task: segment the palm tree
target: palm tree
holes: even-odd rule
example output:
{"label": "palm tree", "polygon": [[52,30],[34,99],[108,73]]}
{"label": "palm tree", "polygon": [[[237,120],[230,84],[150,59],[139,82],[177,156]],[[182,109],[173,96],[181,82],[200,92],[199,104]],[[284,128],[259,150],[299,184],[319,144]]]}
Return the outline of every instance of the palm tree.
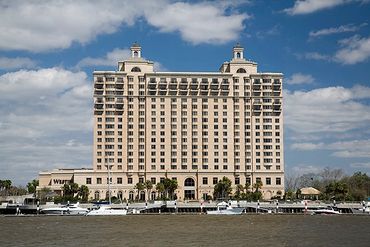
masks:
{"label": "palm tree", "polygon": [[178,183],[177,180],[172,180],[171,178],[168,190],[169,194],[169,196],[171,199],[175,199],[172,197],[174,196],[174,192],[176,191],[178,187]]}
{"label": "palm tree", "polygon": [[146,180],[144,184],[144,186],[147,192],[148,200],[150,197],[150,193],[153,187],[153,183],[149,180]]}
{"label": "palm tree", "polygon": [[144,190],[145,188],[144,184],[140,182],[138,182],[135,186],[134,188],[137,189],[138,194],[137,197],[139,200],[140,196],[140,192]]}
{"label": "palm tree", "polygon": [[89,192],[89,188],[85,185],[81,185],[79,189],[78,190],[78,196],[81,197],[82,202],[87,202],[88,200]]}
{"label": "palm tree", "polygon": [[257,192],[261,189],[263,185],[262,181],[256,181],[256,182],[253,186],[253,187],[255,190],[255,192]]}
{"label": "palm tree", "polygon": [[165,188],[163,183],[157,183],[156,186],[156,190],[158,194],[159,195],[165,191]]}
{"label": "palm tree", "polygon": [[230,195],[232,191],[231,183],[232,184],[231,180],[226,177],[223,177],[222,180],[221,180],[215,185],[214,190],[214,197],[215,199],[220,198],[222,199],[229,198]]}
{"label": "palm tree", "polygon": [[250,189],[250,186],[252,186],[248,183],[246,183],[245,186],[245,190],[247,193]]}
{"label": "palm tree", "polygon": [[38,185],[39,187],[39,180],[33,179],[32,181],[27,184],[27,188],[29,193],[31,193],[35,194],[36,193],[36,189]]}

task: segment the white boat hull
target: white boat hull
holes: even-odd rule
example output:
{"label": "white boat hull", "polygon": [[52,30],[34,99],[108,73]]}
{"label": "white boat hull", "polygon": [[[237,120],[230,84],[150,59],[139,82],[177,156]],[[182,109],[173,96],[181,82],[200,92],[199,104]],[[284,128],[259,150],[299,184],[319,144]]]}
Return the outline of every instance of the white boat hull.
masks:
{"label": "white boat hull", "polygon": [[40,211],[43,213],[49,215],[84,215],[89,212],[87,209],[81,208],[69,208],[71,209],[65,208],[47,208]]}
{"label": "white boat hull", "polygon": [[127,215],[127,210],[125,209],[116,209],[108,207],[102,207],[96,210],[92,210],[85,215],[87,216],[118,216]]}
{"label": "white boat hull", "polygon": [[212,211],[207,211],[206,213],[210,215],[241,215],[244,209],[245,208],[233,208],[231,209],[224,209]]}

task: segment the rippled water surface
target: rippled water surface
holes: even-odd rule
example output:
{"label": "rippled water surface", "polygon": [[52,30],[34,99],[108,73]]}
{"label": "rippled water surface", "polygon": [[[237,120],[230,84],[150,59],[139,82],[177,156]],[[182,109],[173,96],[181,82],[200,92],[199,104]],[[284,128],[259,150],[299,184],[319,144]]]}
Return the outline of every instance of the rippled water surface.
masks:
{"label": "rippled water surface", "polygon": [[0,246],[87,246],[91,247],[100,246],[370,246],[370,216],[320,216],[298,215],[250,215],[228,216],[193,215],[135,215],[133,216],[109,216],[105,217],[61,216],[8,217],[0,216]]}

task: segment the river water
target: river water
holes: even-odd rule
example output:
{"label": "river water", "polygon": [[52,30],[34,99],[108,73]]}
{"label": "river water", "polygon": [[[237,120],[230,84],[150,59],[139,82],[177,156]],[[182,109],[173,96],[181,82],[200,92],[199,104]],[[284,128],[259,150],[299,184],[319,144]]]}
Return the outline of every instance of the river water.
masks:
{"label": "river water", "polygon": [[213,215],[133,215],[131,216],[104,216],[100,217],[66,216],[0,217],[0,246],[87,246],[91,247],[100,246],[230,246],[338,246],[370,246],[370,216],[337,215],[331,216],[318,215],[314,216],[306,215]]}

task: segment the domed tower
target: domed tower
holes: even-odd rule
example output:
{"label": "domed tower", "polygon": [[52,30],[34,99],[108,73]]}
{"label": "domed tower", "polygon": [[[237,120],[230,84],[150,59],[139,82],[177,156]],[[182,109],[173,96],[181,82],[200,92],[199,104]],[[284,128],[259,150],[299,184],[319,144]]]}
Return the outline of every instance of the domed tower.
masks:
{"label": "domed tower", "polygon": [[131,51],[131,57],[134,58],[141,58],[141,46],[136,42],[134,43],[133,44],[130,49]]}

